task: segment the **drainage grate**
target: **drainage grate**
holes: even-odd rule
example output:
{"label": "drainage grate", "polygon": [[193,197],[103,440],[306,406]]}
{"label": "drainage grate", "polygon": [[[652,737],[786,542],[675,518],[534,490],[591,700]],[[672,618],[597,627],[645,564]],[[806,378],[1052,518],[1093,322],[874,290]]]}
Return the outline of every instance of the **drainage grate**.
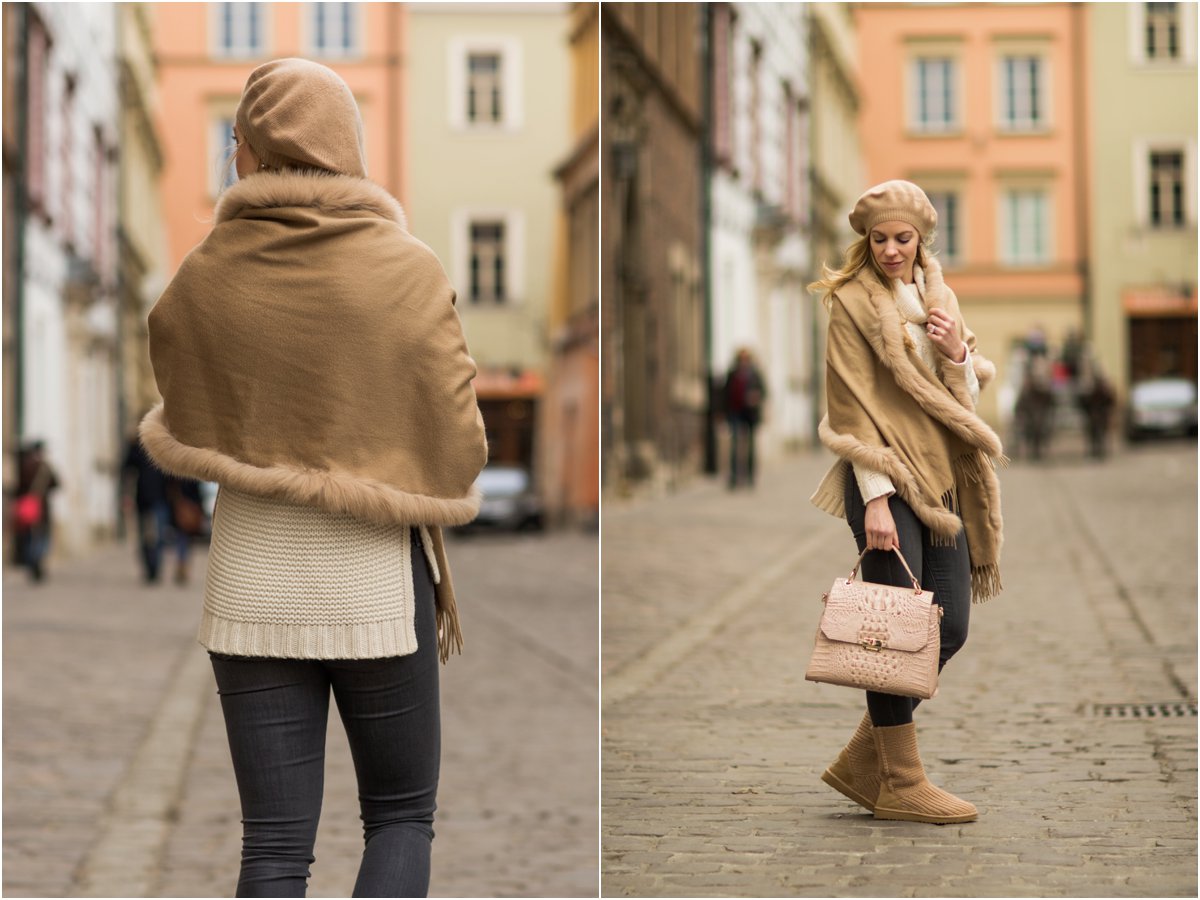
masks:
{"label": "drainage grate", "polygon": [[1137,703],[1097,704],[1093,706],[1093,714],[1099,718],[1132,720],[1137,719],[1197,717],[1197,701],[1171,701],[1159,703]]}

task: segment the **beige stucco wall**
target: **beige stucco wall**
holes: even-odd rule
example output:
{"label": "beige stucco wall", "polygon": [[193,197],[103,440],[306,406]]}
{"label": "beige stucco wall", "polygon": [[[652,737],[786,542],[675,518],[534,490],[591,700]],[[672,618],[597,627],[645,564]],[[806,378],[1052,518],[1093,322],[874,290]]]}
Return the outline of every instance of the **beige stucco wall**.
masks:
{"label": "beige stucco wall", "polygon": [[121,151],[119,185],[121,218],[118,225],[126,243],[119,249],[122,255],[121,338],[121,390],[125,406],[124,432],[130,433],[140,414],[157,400],[157,391],[149,361],[146,315],[163,287],[169,266],[161,188],[162,165],[164,160],[155,64],[152,57],[152,5],[127,3],[117,6],[119,53],[122,69]]}
{"label": "beige stucco wall", "polygon": [[[1123,392],[1128,382],[1127,316],[1122,306],[1123,289],[1160,284],[1175,286],[1190,285],[1194,298],[1197,268],[1197,232],[1194,206],[1187,226],[1179,229],[1157,230],[1146,227],[1144,209],[1144,148],[1138,146],[1150,141],[1191,145],[1185,195],[1196,196],[1197,75],[1193,35],[1191,62],[1147,64],[1136,59],[1130,41],[1141,34],[1132,4],[1092,4],[1090,37],[1095,51],[1089,70],[1095,89],[1092,96],[1092,246],[1093,306],[1091,317],[1094,343],[1102,364]],[[1194,5],[1190,27],[1195,35]]]}
{"label": "beige stucco wall", "polygon": [[[412,87],[405,102],[405,127],[411,137],[408,210],[411,230],[438,254],[460,293],[458,305],[473,356],[482,367],[508,367],[543,371],[548,355],[546,318],[554,273],[555,228],[562,197],[553,173],[571,147],[571,80],[567,4],[477,4],[447,5],[410,3],[409,69]],[[520,123],[512,128],[474,130],[454,125],[451,114],[451,58],[463,41],[497,42],[518,58]],[[466,296],[468,268],[464,218],[470,211],[503,213],[514,237],[512,266],[519,290],[509,303],[495,307],[473,306]]]}

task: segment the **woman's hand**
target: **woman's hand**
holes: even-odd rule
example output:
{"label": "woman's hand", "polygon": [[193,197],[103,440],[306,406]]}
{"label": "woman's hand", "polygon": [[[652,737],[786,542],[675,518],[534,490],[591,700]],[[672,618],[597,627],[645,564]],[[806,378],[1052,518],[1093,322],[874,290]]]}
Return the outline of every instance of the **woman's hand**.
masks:
{"label": "woman's hand", "polygon": [[965,344],[959,336],[956,322],[942,308],[933,308],[928,311],[926,329],[931,341],[937,349],[953,362],[962,364],[965,360],[966,352]]}
{"label": "woman's hand", "polygon": [[896,526],[889,507],[887,496],[880,496],[866,503],[865,522],[866,536],[868,549],[875,550],[889,550],[899,546]]}

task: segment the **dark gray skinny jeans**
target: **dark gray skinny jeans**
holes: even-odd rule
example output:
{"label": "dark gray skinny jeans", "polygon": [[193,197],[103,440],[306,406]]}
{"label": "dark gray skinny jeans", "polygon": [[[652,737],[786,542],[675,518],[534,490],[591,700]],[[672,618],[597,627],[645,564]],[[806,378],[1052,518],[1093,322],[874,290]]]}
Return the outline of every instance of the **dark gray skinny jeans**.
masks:
{"label": "dark gray skinny jeans", "polygon": [[434,589],[418,533],[412,535],[418,652],[407,656],[362,660],[302,660],[212,655],[241,802],[244,831],[237,897],[305,897],[322,800],[326,730],[331,688],[348,737],[356,772],[366,842],[353,897],[423,897],[427,895],[440,757],[440,719]]}
{"label": "dark gray skinny jeans", "polygon": [[[965,532],[960,529],[953,546],[934,545],[930,529],[920,521],[907,503],[894,494],[887,501],[896,526],[901,551],[923,590],[932,590],[943,611],[939,669],[965,644],[969,624],[971,583],[969,553]],[[919,699],[867,691],[867,705],[874,726],[893,726],[911,723]],[[871,551],[862,562],[862,579],[875,583],[902,586],[912,584],[895,552]],[[844,498],[848,522],[861,554],[867,545],[865,527],[865,506],[853,472],[848,472]]]}

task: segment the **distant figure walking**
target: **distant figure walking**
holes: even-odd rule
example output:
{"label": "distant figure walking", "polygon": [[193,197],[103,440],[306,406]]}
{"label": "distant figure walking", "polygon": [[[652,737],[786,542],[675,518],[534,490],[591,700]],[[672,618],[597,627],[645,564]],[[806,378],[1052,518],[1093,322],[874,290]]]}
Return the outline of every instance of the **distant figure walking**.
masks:
{"label": "distant figure walking", "polygon": [[1028,447],[1030,458],[1040,460],[1047,449],[1053,424],[1054,400],[1052,366],[1046,353],[1032,353],[1028,360],[1016,402],[1015,410],[1018,432],[1023,447]]}
{"label": "distant figure walking", "polygon": [[17,534],[17,550],[20,563],[27,568],[33,581],[39,582],[45,579],[45,559],[49,551],[52,532],[52,522],[50,494],[60,486],[56,473],[45,458],[44,442],[36,441],[28,445],[19,455],[17,495],[14,502],[14,522]]}
{"label": "distant figure walking", "polygon": [[129,443],[123,465],[125,500],[136,510],[139,536],[139,549],[144,581],[149,584],[159,581],[162,556],[169,539],[173,538],[177,559],[175,582],[184,585],[188,578],[188,564],[192,537],[201,530],[195,516],[203,517],[199,482],[194,479],[181,479],[166,475],[148,455],[140,439],[136,438]]}
{"label": "distant figure walking", "polygon": [[1105,458],[1107,449],[1107,438],[1113,409],[1116,402],[1115,391],[1096,360],[1087,354],[1080,357],[1076,382],[1076,399],[1085,417],[1090,455],[1098,459]]}
{"label": "distant figure walking", "polygon": [[755,431],[761,420],[762,410],[766,395],[765,383],[749,349],[743,348],[737,352],[734,362],[727,373],[724,389],[725,410],[730,433],[730,461],[728,485],[733,490],[740,482],[752,487],[755,480],[756,461]]}

